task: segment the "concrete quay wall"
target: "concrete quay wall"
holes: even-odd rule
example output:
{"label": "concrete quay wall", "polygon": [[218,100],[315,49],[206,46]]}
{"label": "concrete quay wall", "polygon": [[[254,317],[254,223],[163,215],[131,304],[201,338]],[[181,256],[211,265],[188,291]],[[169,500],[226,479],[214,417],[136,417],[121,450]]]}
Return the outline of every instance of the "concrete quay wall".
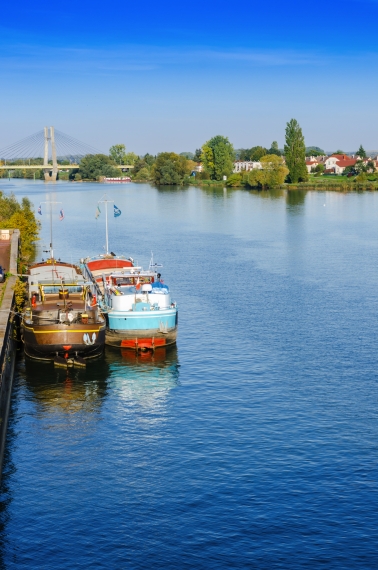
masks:
{"label": "concrete quay wall", "polygon": [[13,275],[7,278],[6,286],[0,311],[0,479],[2,472],[4,452],[9,414],[13,381],[17,346],[15,324],[15,316],[13,312],[14,304],[14,286],[17,280],[17,263],[19,244],[19,230],[13,230],[10,237],[11,242],[10,251],[10,258],[9,269],[5,268]]}

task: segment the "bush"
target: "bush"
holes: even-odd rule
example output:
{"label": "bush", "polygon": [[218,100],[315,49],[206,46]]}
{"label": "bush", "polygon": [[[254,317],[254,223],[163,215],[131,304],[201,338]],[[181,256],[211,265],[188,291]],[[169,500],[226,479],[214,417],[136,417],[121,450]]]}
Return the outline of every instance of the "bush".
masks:
{"label": "bush", "polygon": [[235,174],[231,174],[228,178],[226,184],[227,187],[239,187],[243,185],[243,179],[242,175],[238,173],[233,173]]}
{"label": "bush", "polygon": [[245,180],[249,187],[272,188],[281,185],[284,181],[289,172],[288,168],[284,164],[282,158],[276,155],[266,155],[260,159],[262,169],[255,169],[246,173]]}
{"label": "bush", "polygon": [[139,181],[147,181],[151,180],[151,174],[150,169],[146,166],[142,168],[141,168],[135,176],[133,176],[133,179]]}

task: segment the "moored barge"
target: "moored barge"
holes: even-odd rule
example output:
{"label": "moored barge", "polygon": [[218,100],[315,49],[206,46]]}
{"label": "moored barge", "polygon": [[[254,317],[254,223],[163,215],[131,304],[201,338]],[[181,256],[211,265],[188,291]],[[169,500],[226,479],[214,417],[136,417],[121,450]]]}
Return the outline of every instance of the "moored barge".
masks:
{"label": "moored barge", "polygon": [[91,279],[95,287],[93,291],[98,297],[100,306],[106,316],[107,324],[105,343],[110,346],[138,351],[155,350],[159,348],[164,348],[176,344],[178,321],[178,310],[177,305],[171,298],[169,287],[162,281],[161,276],[152,260],[148,271],[134,264],[132,258],[125,258],[108,254],[98,257],[82,260],[82,269],[86,279]]}
{"label": "moored barge", "polygon": [[78,266],[60,261],[51,259],[30,265],[28,271],[28,303],[22,314],[21,327],[22,338],[26,355],[35,359],[53,361],[58,364],[65,365],[71,360],[77,365],[85,365],[84,359],[93,358],[100,355],[104,349],[106,321],[97,303],[90,292],[91,284],[86,282]]}

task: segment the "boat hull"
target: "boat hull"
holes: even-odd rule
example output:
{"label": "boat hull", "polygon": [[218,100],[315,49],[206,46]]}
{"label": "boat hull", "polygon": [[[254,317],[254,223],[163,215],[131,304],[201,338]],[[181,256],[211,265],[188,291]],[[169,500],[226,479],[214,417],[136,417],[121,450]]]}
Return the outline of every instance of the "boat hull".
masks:
{"label": "boat hull", "polygon": [[108,321],[108,327],[106,331],[105,344],[126,349],[139,350],[149,349],[154,350],[159,347],[167,347],[176,343],[177,335],[178,313],[176,308],[160,311],[147,311],[111,312],[107,315]]}
{"label": "boat hull", "polygon": [[25,354],[32,358],[42,360],[53,360],[56,355],[63,356],[67,359],[76,355],[86,359],[96,357],[102,354],[104,348],[105,338],[105,323],[97,324],[82,324],[68,325],[64,324],[40,325],[29,325],[23,322],[21,327]]}
{"label": "boat hull", "polygon": [[105,337],[105,344],[109,346],[137,351],[153,350],[165,348],[175,345],[177,338],[177,326],[175,328],[164,333],[160,332],[155,329],[133,330],[115,330],[107,329]]}

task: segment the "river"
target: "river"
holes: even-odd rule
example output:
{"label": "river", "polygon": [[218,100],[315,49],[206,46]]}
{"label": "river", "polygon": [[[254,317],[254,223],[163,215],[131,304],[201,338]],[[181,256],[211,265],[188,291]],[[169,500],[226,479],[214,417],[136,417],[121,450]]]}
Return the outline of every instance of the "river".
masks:
{"label": "river", "polygon": [[[18,358],[7,441],[0,507],[0,567],[7,569],[41,569],[94,568],[98,569],[341,568],[376,568],[378,545],[378,365],[377,342],[378,285],[378,193],[289,192],[250,192],[243,190],[187,188],[154,188],[147,184],[112,185],[14,180],[1,180],[0,189],[19,198],[27,194],[36,208],[42,203],[40,257],[50,241],[46,199],[58,202],[53,224],[55,255],[69,262],[102,252],[105,241],[104,209],[95,221],[96,204],[106,190],[123,215],[109,218],[109,249],[130,256],[147,267],[152,250],[179,307],[178,348],[159,355],[135,356],[108,349],[102,359],[89,363],[86,370],[62,370]],[[58,208],[64,208],[65,219],[59,222]]]}

